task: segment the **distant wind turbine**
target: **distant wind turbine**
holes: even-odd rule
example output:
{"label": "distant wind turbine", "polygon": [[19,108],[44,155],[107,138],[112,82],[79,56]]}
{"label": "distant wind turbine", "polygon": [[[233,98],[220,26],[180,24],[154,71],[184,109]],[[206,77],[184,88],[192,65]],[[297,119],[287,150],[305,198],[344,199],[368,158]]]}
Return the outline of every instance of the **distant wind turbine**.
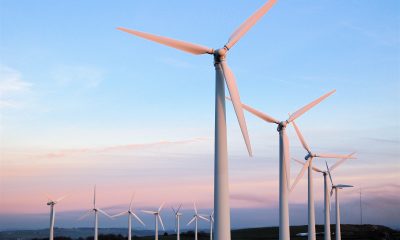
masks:
{"label": "distant wind turbine", "polygon": [[315,221],[314,191],[313,182],[313,158],[327,158],[346,159],[350,159],[348,158],[354,159],[353,154],[347,155],[330,154],[326,154],[316,153],[312,152],[295,121],[292,122],[298,137],[303,147],[307,151],[307,155],[305,157],[306,162],[297,178],[293,184],[291,190],[292,191],[298,182],[304,174],[305,171],[308,167],[308,236],[308,240],[316,240]]}
{"label": "distant wind turbine", "polygon": [[82,220],[88,216],[93,212],[94,212],[95,219],[94,224],[94,240],[98,240],[98,213],[100,213],[111,219],[112,219],[112,217],[104,211],[101,209],[96,207],[96,186],[94,186],[93,204],[93,208],[89,210],[82,216],[77,220]]}
{"label": "distant wind turbine", "polygon": [[133,198],[134,200],[134,194],[132,194],[132,195],[128,210],[120,213],[113,216],[112,216],[113,218],[125,215],[128,215],[128,240],[131,240],[132,232],[132,216],[139,222],[144,226],[146,226],[145,225],[141,219],[135,214],[132,208]]}
{"label": "distant wind turbine", "polygon": [[47,193],[46,195],[48,199],[47,205],[50,206],[50,218],[49,239],[52,240],[54,239],[54,232],[55,214],[55,205],[64,199],[66,196],[61,197],[55,200],[53,200],[54,198],[49,196]]}
{"label": "distant wind turbine", "polygon": [[142,212],[149,214],[154,215],[155,219],[155,240],[158,240],[158,223],[159,221],[161,225],[164,231],[165,231],[164,225],[162,219],[160,215],[160,213],[164,205],[164,203],[162,203],[158,209],[157,211],[152,211],[142,210]]}
{"label": "distant wind turbine", "polygon": [[336,233],[335,231],[336,240],[341,240],[341,236],[340,219],[340,215],[339,196],[339,191],[340,189],[354,187],[351,185],[340,184],[334,185],[331,174],[330,170],[327,163],[326,162],[326,166],[328,173],[332,186],[331,192],[330,195],[332,196],[334,190],[335,194],[335,201],[336,219]]}
{"label": "distant wind turbine", "polygon": [[214,211],[212,211],[212,213],[208,216],[210,224],[210,240],[214,239],[213,238],[213,233],[214,217]]}
{"label": "distant wind turbine", "polygon": [[177,234],[177,240],[180,240],[180,218],[182,215],[182,213],[180,213],[180,210],[182,206],[182,203],[177,209],[176,211],[172,206],[173,213],[174,211],[175,219],[175,231]]}
{"label": "distant wind turbine", "polygon": [[215,125],[214,174],[214,198],[215,220],[215,240],[231,240],[230,227],[229,187],[228,168],[227,147],[226,111],[225,106],[225,88],[224,79],[228,88],[233,104],[249,155],[251,156],[252,152],[249,138],[245,119],[237,86],[235,77],[228,65],[226,59],[228,51],[249,31],[276,2],[276,0],[271,0],[266,3],[236,29],[230,37],[228,41],[222,48],[214,50],[214,49],[200,45],[142,32],[120,27],[117,29],[151,41],[171,47],[179,50],[197,55],[205,54],[209,54],[213,55],[214,65],[216,74],[215,107]]}
{"label": "distant wind turbine", "polygon": [[289,116],[288,120],[280,121],[249,106],[242,104],[243,108],[261,119],[270,123],[274,123],[278,125],[277,131],[279,132],[279,219],[279,240],[290,240],[289,221],[289,212],[288,201],[290,185],[290,164],[289,141],[286,132],[286,128],[288,124],[289,124],[309,110],[316,105],[334,93],[337,90],[333,90],[317,99],[305,106],[301,108]]}
{"label": "distant wind turbine", "polygon": [[206,221],[210,221],[208,219],[203,216],[199,214],[198,213],[197,208],[195,202],[194,204],[194,210],[195,214],[194,214],[192,219],[189,221],[187,225],[189,225],[193,222],[195,222],[195,240],[198,240],[198,220],[201,219]]}
{"label": "distant wind turbine", "polygon": [[[315,172],[322,173],[324,178],[324,231],[324,240],[331,240],[330,221],[330,189],[328,185],[328,178],[327,180],[328,171],[326,170],[324,171],[314,166],[312,166],[312,168]],[[348,158],[343,158],[335,163],[330,169],[330,171],[332,171],[347,160]],[[302,172],[301,176],[304,174],[304,171],[307,167],[305,162],[294,159],[297,162],[302,165],[303,165]],[[300,176],[301,175],[299,175],[292,187],[293,188],[297,183],[301,177]],[[353,153],[348,156],[352,157],[355,153]],[[308,232],[307,235],[308,237]]]}

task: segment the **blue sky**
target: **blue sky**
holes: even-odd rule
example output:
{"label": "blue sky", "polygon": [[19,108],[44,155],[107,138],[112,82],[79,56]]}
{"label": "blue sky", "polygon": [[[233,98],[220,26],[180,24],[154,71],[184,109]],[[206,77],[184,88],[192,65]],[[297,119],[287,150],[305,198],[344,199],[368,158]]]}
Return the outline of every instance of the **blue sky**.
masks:
{"label": "blue sky", "polygon": [[[212,192],[212,165],[214,73],[211,56],[194,56],[146,41],[116,30],[120,26],[149,32],[217,48],[224,45],[232,32],[261,5],[264,1],[117,1],[13,1],[0,0],[0,86],[1,180],[2,208],[0,213],[12,215],[18,197],[26,190],[26,182],[31,183],[30,194],[38,194],[34,204],[41,205],[39,193],[45,191],[61,192],[57,183],[70,190],[80,183],[79,192],[89,191],[95,182],[110,187],[120,183],[122,189],[131,186],[141,189],[150,182],[153,190],[163,192],[157,183],[168,182],[170,189],[195,185],[204,208],[208,206],[212,199],[200,197]],[[316,150],[338,153],[358,152],[358,160],[347,164],[338,174],[339,178],[352,184],[379,189],[398,180],[400,150],[400,3],[395,1],[280,1],[247,34],[229,53],[228,61],[236,76],[242,101],[279,119],[332,89],[338,92],[297,121],[310,145]],[[253,185],[258,182],[261,187],[273,186],[271,196],[276,196],[277,186],[277,134],[274,126],[262,122],[250,115],[246,115],[255,157],[249,160],[232,107],[228,104],[228,128],[231,175],[233,194],[245,194],[243,182]],[[301,158],[304,154],[291,128],[292,155]],[[232,204],[237,207],[267,207],[250,201]],[[293,198],[296,203],[305,203],[305,192],[300,191]],[[270,194],[254,190],[255,199]],[[125,145],[139,145],[132,154]],[[109,199],[107,203],[112,206],[122,201]],[[181,194],[185,201],[190,202],[193,196]],[[165,147],[161,141],[168,141],[172,147]],[[66,208],[72,211],[80,208],[72,205]],[[177,181],[177,175],[185,179],[184,183]],[[43,206],[35,212],[46,212]]]}

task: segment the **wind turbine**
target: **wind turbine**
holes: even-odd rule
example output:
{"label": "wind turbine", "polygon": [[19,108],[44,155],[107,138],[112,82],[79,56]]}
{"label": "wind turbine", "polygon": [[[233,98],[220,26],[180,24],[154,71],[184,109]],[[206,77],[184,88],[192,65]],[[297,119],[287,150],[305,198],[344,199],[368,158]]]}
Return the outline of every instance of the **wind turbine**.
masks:
{"label": "wind turbine", "polygon": [[214,198],[215,220],[215,236],[216,240],[231,240],[230,229],[229,182],[228,173],[227,144],[226,115],[225,102],[225,91],[224,80],[226,82],[234,107],[245,143],[250,156],[252,152],[245,119],[242,108],[238,89],[236,83],[235,76],[227,64],[226,60],[226,56],[228,52],[267,11],[275,4],[276,0],[271,0],[266,3],[236,29],[222,48],[214,50],[215,49],[191,43],[160,36],[120,27],[117,29],[151,41],[171,47],[179,50],[197,55],[206,54],[212,54],[214,58],[214,65],[216,74],[215,107],[215,119],[214,174]]}
{"label": "wind turbine", "polygon": [[[328,182],[327,178],[328,172],[328,170],[324,171],[314,166],[312,166],[312,168],[315,172],[322,173],[324,178],[324,231],[324,240],[331,240],[330,221],[330,198]],[[300,179],[304,174],[305,169],[309,167],[307,167],[307,162],[303,162],[296,159],[293,159],[297,162],[303,165],[303,167],[301,171],[302,172],[295,181],[295,182],[292,186],[292,190],[294,187]],[[353,153],[349,155],[349,156],[338,161],[332,166],[330,170],[332,171],[345,161],[354,155],[356,153]]]}
{"label": "wind turbine", "polygon": [[94,186],[93,204],[93,208],[89,210],[82,216],[77,220],[82,220],[88,216],[90,215],[90,213],[94,212],[95,219],[94,224],[94,240],[98,240],[98,213],[100,213],[111,219],[112,219],[112,217],[104,211],[101,209],[96,207],[96,186]]}
{"label": "wind turbine", "polygon": [[335,231],[336,240],[341,240],[341,236],[340,219],[340,213],[339,198],[338,194],[340,189],[354,187],[351,185],[340,184],[334,185],[328,164],[326,162],[326,165],[328,173],[332,186],[331,192],[330,195],[332,196],[334,190],[335,192],[335,201],[336,219],[336,233]]}
{"label": "wind turbine", "polygon": [[155,219],[155,240],[158,240],[158,221],[159,221],[164,231],[165,231],[164,225],[162,219],[160,215],[160,213],[164,205],[164,203],[162,203],[157,211],[152,211],[142,210],[142,212],[149,214],[150,214],[154,215]]}
{"label": "wind turbine", "polygon": [[113,218],[125,215],[128,215],[128,240],[131,240],[132,232],[131,227],[132,229],[132,216],[139,222],[144,226],[146,226],[145,225],[141,219],[135,214],[132,208],[132,203],[134,198],[134,194],[132,194],[131,200],[129,205],[129,209],[126,211],[120,213],[113,216],[112,216]]}
{"label": "wind turbine", "polygon": [[206,221],[210,221],[208,219],[203,216],[199,214],[198,213],[197,208],[195,202],[194,204],[194,208],[195,214],[194,214],[192,219],[189,221],[187,225],[189,225],[193,222],[195,222],[195,240],[198,240],[198,220],[201,219]]}
{"label": "wind turbine", "polygon": [[312,152],[296,123],[293,120],[293,125],[295,129],[297,135],[303,147],[307,151],[307,155],[305,157],[306,162],[303,167],[300,173],[292,186],[291,191],[292,191],[298,182],[304,174],[306,168],[308,168],[308,240],[316,240],[315,221],[315,212],[313,179],[313,158],[327,158],[346,159],[350,158],[353,159],[355,158],[351,156],[355,153],[349,155],[327,154],[316,153]]}
{"label": "wind turbine", "polygon": [[65,198],[66,196],[61,197],[55,200],[53,200],[53,198],[46,194],[46,195],[48,199],[47,205],[50,206],[50,218],[49,239],[52,240],[54,239],[54,229],[55,215],[55,211],[54,206]]}
{"label": "wind turbine", "polygon": [[286,128],[288,124],[289,124],[319,103],[334,93],[337,90],[333,90],[317,99],[305,106],[290,115],[288,119],[284,121],[280,121],[249,106],[242,104],[243,108],[261,119],[270,123],[274,123],[278,125],[277,131],[279,132],[279,218],[279,240],[290,240],[289,221],[289,212],[288,201],[290,185],[290,166],[289,145],[289,141],[286,132]]}
{"label": "wind turbine", "polygon": [[175,215],[175,230],[177,234],[177,240],[180,240],[180,218],[182,215],[182,213],[180,213],[180,210],[182,206],[182,203],[177,209],[176,211],[172,206],[172,209]]}
{"label": "wind turbine", "polygon": [[207,217],[209,217],[210,227],[210,240],[214,239],[213,238],[213,232],[214,216],[214,211],[212,211],[212,213]]}

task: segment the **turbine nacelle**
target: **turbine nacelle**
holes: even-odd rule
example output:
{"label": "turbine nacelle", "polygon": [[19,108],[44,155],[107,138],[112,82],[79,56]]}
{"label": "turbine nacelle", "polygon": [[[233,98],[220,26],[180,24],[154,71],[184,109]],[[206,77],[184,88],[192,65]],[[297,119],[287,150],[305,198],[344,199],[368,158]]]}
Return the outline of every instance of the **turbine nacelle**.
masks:
{"label": "turbine nacelle", "polygon": [[280,132],[283,128],[284,130],[289,123],[288,120],[283,121],[279,122],[277,129],[278,132]]}

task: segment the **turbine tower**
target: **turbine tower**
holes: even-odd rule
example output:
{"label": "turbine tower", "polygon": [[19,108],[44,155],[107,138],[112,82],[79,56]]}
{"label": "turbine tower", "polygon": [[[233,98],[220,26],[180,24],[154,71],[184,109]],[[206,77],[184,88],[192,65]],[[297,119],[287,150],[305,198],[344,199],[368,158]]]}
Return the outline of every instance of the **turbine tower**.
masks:
{"label": "turbine tower", "polygon": [[[313,171],[320,173],[322,173],[324,178],[324,240],[331,240],[330,221],[330,193],[329,195],[330,190],[329,189],[327,176],[328,174],[327,170],[325,171],[322,170],[314,166],[312,166]],[[307,169],[307,162],[300,161],[296,159],[293,160],[304,166],[303,167],[301,171],[301,174],[299,174],[292,187],[293,190],[293,188],[304,174],[305,169]],[[352,153],[347,157],[340,160],[333,165],[330,169],[332,171],[345,161],[354,155],[356,153]]]}
{"label": "turbine tower", "polygon": [[85,214],[78,219],[78,220],[82,220],[88,216],[93,212],[94,214],[95,219],[94,220],[94,240],[98,240],[98,213],[100,213],[111,219],[112,219],[112,217],[104,211],[101,209],[96,207],[96,186],[94,186],[93,204],[93,208],[88,210]]}
{"label": "turbine tower", "polygon": [[113,218],[125,215],[128,215],[128,240],[131,240],[132,232],[132,216],[139,222],[144,226],[146,226],[145,225],[141,219],[135,214],[132,208],[132,203],[134,198],[134,194],[132,194],[132,195],[128,210],[120,213],[113,216],[111,217]]}
{"label": "turbine tower", "polygon": [[339,196],[339,191],[340,189],[354,187],[351,185],[340,184],[334,185],[328,164],[326,162],[326,165],[328,173],[332,186],[331,192],[330,195],[332,196],[334,190],[335,194],[335,202],[336,220],[336,230],[335,232],[336,240],[341,240],[341,236],[340,219],[340,215]]}
{"label": "turbine tower", "polygon": [[54,206],[65,198],[66,196],[61,197],[55,200],[53,200],[54,198],[46,194],[46,195],[48,199],[47,205],[50,206],[50,218],[49,239],[52,240],[54,239],[54,232],[55,214],[55,210]]}
{"label": "turbine tower", "polygon": [[208,217],[210,224],[210,240],[214,239],[213,238],[213,232],[214,216],[214,211],[212,211],[212,212]]}
{"label": "turbine tower", "polygon": [[248,106],[242,103],[243,108],[261,119],[270,123],[274,123],[278,125],[277,131],[279,132],[279,219],[279,240],[290,240],[289,217],[289,210],[288,201],[290,185],[290,165],[289,146],[289,142],[288,138],[286,134],[286,128],[288,124],[289,124],[319,103],[334,93],[337,90],[333,90],[317,99],[305,106],[301,108],[294,113],[290,115],[288,119],[284,121],[280,121],[270,116]]}
{"label": "turbine tower", "polygon": [[300,173],[292,186],[291,191],[293,190],[297,183],[302,177],[306,168],[308,169],[308,240],[316,240],[315,221],[315,212],[313,179],[313,158],[328,158],[345,159],[350,158],[355,159],[350,155],[326,154],[315,153],[311,151],[309,146],[303,136],[295,121],[293,121],[293,125],[300,141],[303,147],[307,151],[307,155],[305,157],[306,162],[303,167]]}
{"label": "turbine tower", "polygon": [[182,203],[177,209],[176,211],[172,206],[173,213],[174,211],[175,219],[175,231],[177,234],[177,240],[180,240],[180,218],[182,215],[182,213],[180,213],[180,210],[182,206]]}
{"label": "turbine tower", "polygon": [[136,36],[186,52],[198,55],[205,54],[209,54],[213,55],[216,75],[215,106],[215,135],[214,139],[215,143],[214,148],[214,198],[215,220],[215,240],[231,240],[230,229],[229,182],[228,173],[227,140],[226,119],[224,79],[226,82],[234,107],[249,155],[251,156],[252,152],[245,119],[242,108],[238,89],[236,83],[235,76],[227,64],[226,57],[228,52],[247,32],[250,28],[254,26],[271,7],[275,4],[276,0],[271,0],[266,3],[236,29],[230,37],[227,43],[221,48],[215,50],[211,48],[169,38],[119,27],[118,29]]}
{"label": "turbine tower", "polygon": [[198,220],[201,219],[206,221],[210,221],[208,219],[203,216],[199,214],[198,213],[197,208],[195,202],[194,204],[194,208],[195,214],[194,214],[192,219],[188,222],[187,226],[188,226],[193,222],[195,222],[195,240],[198,240]]}
{"label": "turbine tower", "polygon": [[158,240],[158,223],[159,221],[161,225],[164,231],[165,231],[164,225],[162,219],[160,215],[160,213],[164,205],[164,203],[162,203],[157,211],[152,211],[142,210],[142,212],[149,214],[154,215],[155,219],[155,240]]}

